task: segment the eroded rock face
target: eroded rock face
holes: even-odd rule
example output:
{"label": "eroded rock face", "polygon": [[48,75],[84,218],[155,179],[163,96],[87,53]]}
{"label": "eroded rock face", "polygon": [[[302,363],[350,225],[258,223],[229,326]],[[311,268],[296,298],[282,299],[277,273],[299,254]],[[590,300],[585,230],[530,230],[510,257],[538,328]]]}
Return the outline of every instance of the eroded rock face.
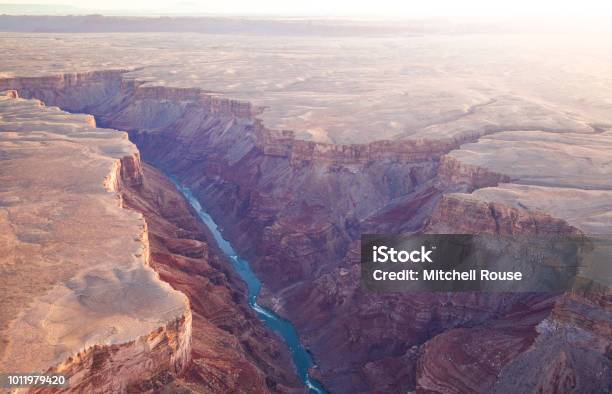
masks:
{"label": "eroded rock face", "polygon": [[[435,392],[508,390],[516,385],[517,370],[530,369],[530,387],[557,387],[561,390],[582,387],[602,388],[609,384],[609,351],[602,345],[609,330],[609,294],[602,294],[595,303],[584,297],[519,294],[366,294],[359,286],[359,234],[371,232],[486,232],[494,234],[573,234],[598,229],[600,235],[608,233],[607,168],[595,169],[596,163],[605,164],[605,150],[594,146],[599,141],[595,129],[553,110],[552,114],[508,97],[468,110],[468,114],[428,129],[426,135],[407,135],[403,141],[338,146],[297,140],[291,131],[270,131],[255,117],[256,111],[246,104],[217,98],[189,89],[165,89],[143,90],[138,81],[115,81],[107,94],[82,105],[73,100],[73,95],[88,95],[97,82],[49,93],[43,78],[19,90],[21,82],[9,81],[5,85],[31,97],[45,96],[72,111],[92,111],[101,124],[129,130],[143,157],[187,184],[221,226],[241,254],[249,258],[266,285],[261,300],[294,322],[319,364],[316,374],[331,391],[370,391],[378,387],[387,392],[405,388]],[[515,161],[516,143],[524,135],[537,149],[525,152],[536,168]],[[552,355],[542,349],[563,343],[565,347],[549,370],[534,369]],[[523,121],[497,114],[502,103],[529,118]],[[585,209],[566,209],[565,204],[578,198],[593,199],[597,204],[584,204]],[[549,155],[560,150],[569,166],[556,169]],[[585,340],[567,342],[562,339],[579,331]],[[575,366],[580,358],[593,367],[588,371]],[[591,152],[600,152],[591,165],[584,158]],[[579,179],[580,171],[592,171],[588,179]],[[556,148],[546,146],[559,137]],[[572,128],[574,133],[562,134],[564,128]],[[528,131],[502,132],[524,128]]]}
{"label": "eroded rock face", "polygon": [[0,297],[2,301],[0,308],[0,369],[4,371],[55,371],[69,374],[72,390],[125,391],[131,386],[154,380],[161,374],[172,376],[180,374],[188,364],[191,352],[191,313],[186,297],[161,280],[150,267],[149,233],[141,214],[123,208],[118,193],[123,184],[137,185],[143,176],[137,150],[124,133],[92,127],[89,116],[72,115],[34,100],[17,99],[10,96],[0,96],[0,224],[2,235],[0,242]]}
{"label": "eroded rock face", "polygon": [[[557,299],[551,314],[535,326],[537,336],[529,349],[512,360],[501,370],[491,392],[504,393],[510,390],[529,391],[548,393],[560,392],[575,393],[597,393],[609,391],[611,386],[610,375],[612,368],[610,360],[610,310],[612,306],[609,293],[605,294],[589,293],[591,294],[565,294]],[[533,365],[541,365],[540,369],[536,370]]]}
{"label": "eroded rock face", "polygon": [[535,325],[548,315],[554,301],[549,297],[533,297],[520,307],[507,313],[505,319],[494,319],[489,323],[469,328],[458,328],[446,331],[426,342],[422,347],[422,356],[418,359],[417,372],[417,392],[455,393],[476,392],[488,392],[498,379],[500,369],[510,361],[530,348],[536,335]]}
{"label": "eroded rock face", "polygon": [[[302,392],[302,387],[296,376],[287,352],[276,337],[270,334],[246,306],[246,290],[217,249],[206,242],[212,237],[173,185],[161,173],[141,164],[139,153],[122,132],[96,128],[91,116],[73,115],[48,107],[35,100],[14,100],[15,94],[0,98],[2,169],[3,234],[13,236],[2,239],[3,258],[2,315],[2,370],[48,371],[66,374],[70,379],[70,390],[76,392],[174,391],[239,392]],[[31,276],[32,269],[41,270],[41,275]]]}
{"label": "eroded rock face", "polygon": [[[302,385],[298,380],[285,347],[277,337],[267,331],[255,315],[247,307],[246,288],[215,245],[212,237],[171,182],[160,172],[145,164],[143,170],[143,183],[122,189],[123,202],[126,207],[142,213],[148,225],[152,268],[159,273],[161,279],[186,295],[190,302],[192,313],[191,361],[180,378],[156,387],[171,391],[191,390],[210,392],[302,392]],[[154,386],[142,386],[137,389],[147,389]]]}
{"label": "eroded rock face", "polygon": [[[611,235],[609,190],[612,185],[609,158],[610,137],[606,133],[596,134],[578,130],[570,132],[518,131],[504,132],[483,138],[450,153],[448,160],[463,171],[496,174],[506,182],[465,193],[456,193],[445,195],[431,217],[430,230],[437,232],[466,232],[483,231],[502,234],[564,234],[571,233],[604,236]],[[612,332],[612,297],[609,287],[586,293],[573,292],[553,297],[547,313],[532,322],[527,332],[499,342],[508,344],[529,338],[523,351],[514,354],[500,349],[498,355],[511,356],[488,367],[491,372],[489,377],[482,375],[488,368],[474,368],[469,365],[441,369],[438,355],[453,341],[460,340],[464,354],[479,349],[484,338],[494,337],[502,331],[496,328],[501,324],[512,332],[522,324],[523,317],[515,314],[506,315],[494,322],[495,332],[472,336],[475,330],[443,333],[428,343],[417,378],[417,387],[427,391],[454,391],[439,385],[443,382],[490,382],[482,389],[501,393],[510,391],[531,392],[602,392],[611,388],[610,336]]]}

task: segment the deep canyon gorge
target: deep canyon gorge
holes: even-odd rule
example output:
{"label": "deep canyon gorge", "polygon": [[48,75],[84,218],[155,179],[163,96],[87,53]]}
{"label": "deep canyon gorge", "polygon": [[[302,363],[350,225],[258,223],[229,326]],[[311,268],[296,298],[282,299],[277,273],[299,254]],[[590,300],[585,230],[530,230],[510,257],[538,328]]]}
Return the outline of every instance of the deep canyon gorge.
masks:
{"label": "deep canyon gorge", "polygon": [[[39,76],[7,76],[0,79],[0,90],[9,92],[4,100],[34,106],[39,99],[47,107],[57,106],[80,126],[108,136],[127,132],[129,139],[118,143],[131,154],[119,155],[115,146],[105,151],[118,161],[110,190],[119,196],[122,210],[141,214],[146,229],[148,262],[141,262],[153,287],[174,296],[174,315],[161,327],[153,325],[132,336],[136,342],[93,345],[83,351],[78,340],[61,354],[80,351],[59,363],[50,355],[44,367],[65,370],[79,389],[175,392],[304,392],[282,339],[267,330],[248,307],[247,290],[205,226],[167,176],[188,188],[220,227],[223,235],[250,263],[263,285],[258,302],[291,321],[317,364],[310,374],[331,392],[399,392],[446,393],[491,392],[593,393],[611,391],[612,295],[608,292],[550,294],[534,293],[372,293],[360,287],[359,239],[361,234],[387,233],[487,233],[501,235],[584,234],[610,235],[612,228],[612,127],[596,116],[565,112],[538,99],[527,99],[508,93],[470,103],[457,113],[447,113],[391,136],[346,141],[348,133],[307,139],[300,131],[272,128],[260,117],[265,108],[246,100],[212,94],[204,88],[164,86],[137,77],[144,69],[106,69]],[[8,139],[17,126],[9,124],[0,133]],[[0,206],[12,206],[5,197]]]}

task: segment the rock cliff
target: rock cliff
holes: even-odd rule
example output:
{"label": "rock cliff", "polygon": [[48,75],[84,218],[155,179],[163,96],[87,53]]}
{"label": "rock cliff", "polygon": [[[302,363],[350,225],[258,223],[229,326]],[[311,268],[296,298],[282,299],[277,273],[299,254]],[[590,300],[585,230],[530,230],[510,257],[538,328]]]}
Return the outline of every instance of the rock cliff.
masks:
{"label": "rock cliff", "polygon": [[[90,115],[72,115],[34,100],[15,99],[16,93],[0,97],[0,149],[3,161],[1,195],[3,237],[0,246],[2,253],[2,320],[0,366],[3,370],[53,372],[67,375],[71,385],[61,392],[302,392],[301,386],[293,370],[287,351],[246,306],[246,290],[219,251],[207,243],[212,237],[181,195],[162,174],[141,163],[139,153],[122,132],[97,128]],[[31,392],[58,391],[40,388]]]}
{"label": "rock cliff", "polygon": [[[452,152],[444,159],[454,164],[450,167],[465,169],[461,173],[497,174],[497,180],[483,188],[465,187],[466,193],[453,193],[445,195],[434,211],[428,225],[428,231],[465,233],[484,232],[499,234],[583,234],[608,238],[611,233],[609,189],[612,172],[608,162],[611,141],[608,135],[573,130],[562,133],[547,131],[508,131],[486,137]],[[545,304],[524,303],[524,308],[501,316],[484,328],[447,331],[428,342],[417,373],[417,387],[424,391],[456,392],[480,386],[479,391],[506,392],[510,391],[533,392],[595,393],[609,390],[612,384],[609,377],[611,369],[609,337],[612,332],[612,296],[608,285],[599,290],[550,295]],[[455,360],[445,368],[443,358],[439,357],[453,343],[461,344]],[[488,342],[488,349],[483,348],[483,338],[494,338],[498,335],[508,336],[498,341]],[[466,176],[445,178],[465,183]],[[484,361],[489,365],[474,368],[474,364]],[[488,354],[492,348],[497,353]],[[519,148],[521,159],[517,160]],[[603,250],[605,256],[611,251]]]}
{"label": "rock cliff", "polygon": [[[277,337],[267,331],[258,319],[246,305],[246,288],[215,245],[212,236],[175,187],[162,173],[145,164],[143,168],[143,183],[122,188],[122,201],[126,207],[142,213],[148,225],[152,268],[159,273],[161,279],[186,295],[189,299],[192,313],[191,361],[180,378],[167,382],[163,388],[168,391],[223,392],[245,393],[256,392],[303,392],[302,387],[293,369],[286,349]],[[139,390],[151,388],[143,385]]]}
{"label": "rock cliff", "polygon": [[[192,89],[149,88],[115,73],[112,77],[84,79],[77,85],[47,86],[46,78],[0,80],[0,88],[17,90],[21,96],[45,98],[69,111],[93,113],[101,125],[127,130],[146,160],[190,187],[241,254],[250,259],[265,285],[261,300],[294,322],[319,366],[315,374],[332,392],[381,390],[395,393],[399,388],[427,392],[502,392],[518,385],[514,378],[529,369],[530,386],[577,390],[580,386],[593,391],[609,386],[609,349],[601,349],[610,326],[609,294],[598,295],[594,301],[577,295],[499,294],[371,294],[359,288],[359,234],[382,232],[483,232],[495,234],[573,234],[596,229],[609,234],[608,166],[600,143],[610,138],[595,133],[593,128],[557,113],[543,115],[530,106],[524,119],[504,115],[503,105],[515,106],[517,100],[506,97],[471,110],[464,117],[422,130],[397,141],[376,141],[365,144],[335,145],[299,140],[292,131],[268,130],[257,117],[261,109]],[[579,211],[564,209],[578,195],[601,202]],[[526,141],[534,148],[524,152],[529,161],[516,160],[516,141]],[[555,360],[546,371],[533,368],[551,357]],[[571,165],[558,169],[559,151]],[[580,341],[563,339],[577,332],[586,339]],[[551,344],[561,349],[554,355],[545,352]],[[576,360],[581,360],[592,368],[580,368]],[[577,174],[591,173],[586,181]],[[596,160],[585,158],[595,152]],[[588,223],[582,218],[588,209]]]}
{"label": "rock cliff", "polygon": [[142,170],[136,149],[124,133],[91,127],[90,117],[65,113],[56,108],[43,106],[39,101],[18,99],[13,95],[0,97],[0,150],[2,157],[0,197],[0,224],[3,236],[0,243],[1,295],[1,334],[0,368],[4,371],[49,371],[65,373],[70,378],[71,390],[97,392],[124,392],[133,386],[145,385],[163,376],[176,376],[183,372],[190,361],[192,317],[187,298],[161,280],[150,266],[149,232],[141,215],[122,208],[118,192],[125,184],[138,185],[142,179]]}

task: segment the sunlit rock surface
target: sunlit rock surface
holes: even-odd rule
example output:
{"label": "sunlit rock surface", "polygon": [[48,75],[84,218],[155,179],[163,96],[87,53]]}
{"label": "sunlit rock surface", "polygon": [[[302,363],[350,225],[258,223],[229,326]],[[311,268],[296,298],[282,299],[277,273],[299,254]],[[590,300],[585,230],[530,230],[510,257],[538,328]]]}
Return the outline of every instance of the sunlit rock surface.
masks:
{"label": "sunlit rock surface", "polygon": [[0,370],[40,372],[51,370],[69,374],[73,389],[92,390],[91,376],[106,371],[96,382],[96,389],[118,391],[161,374],[181,373],[189,360],[191,341],[191,315],[186,297],[163,282],[149,266],[149,245],[147,228],[141,215],[123,208],[118,192],[123,186],[141,182],[142,173],[138,151],[123,132],[96,128],[92,116],[68,114],[55,107],[45,107],[39,101],[12,98],[15,94],[0,97],[0,278]]}
{"label": "sunlit rock surface", "polygon": [[546,214],[565,221],[570,225],[588,235],[612,235],[612,164],[611,160],[612,136],[609,132],[598,133],[573,131],[553,132],[526,130],[501,132],[480,138],[476,142],[463,145],[442,158],[440,176],[445,182],[460,185],[472,193],[456,193],[447,195],[447,201],[453,200],[460,207],[462,199],[467,205],[482,204],[500,204],[516,210],[540,215]]}

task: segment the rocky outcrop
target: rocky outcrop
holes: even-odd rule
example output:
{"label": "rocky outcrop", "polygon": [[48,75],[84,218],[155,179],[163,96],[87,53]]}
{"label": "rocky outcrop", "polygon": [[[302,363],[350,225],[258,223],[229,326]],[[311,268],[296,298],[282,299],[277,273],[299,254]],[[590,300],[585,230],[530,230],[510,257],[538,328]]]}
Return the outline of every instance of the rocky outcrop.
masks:
{"label": "rocky outcrop", "polygon": [[454,159],[451,155],[446,155],[441,158],[440,167],[438,174],[438,178],[448,189],[462,189],[466,191],[471,191],[485,187],[495,186],[501,183],[506,183],[511,181],[509,176],[489,171],[484,168],[478,166],[466,164]]}
{"label": "rocky outcrop", "polygon": [[121,132],[92,128],[87,116],[71,115],[54,108],[41,106],[39,101],[15,99],[0,96],[0,150],[3,163],[0,173],[2,184],[0,194],[2,238],[0,242],[1,295],[2,301],[0,335],[3,345],[0,354],[0,370],[11,371],[61,372],[68,376],[71,385],[65,391],[125,392],[134,387],[148,387],[158,380],[172,379],[183,372],[190,361],[192,317],[187,298],[162,281],[150,267],[149,233],[141,215],[120,207],[117,193],[123,186],[136,184],[143,177],[136,149]]}
{"label": "rocky outcrop", "polygon": [[9,98],[11,98],[15,99],[19,98],[18,92],[15,90],[7,90],[4,92],[0,92],[3,95]]}
{"label": "rocky outcrop", "polygon": [[[533,297],[527,302],[507,312],[501,317],[480,326],[452,329],[438,335],[423,345],[416,372],[417,392],[445,393],[490,392],[492,387],[498,379],[503,367],[529,349],[537,335],[535,326],[550,313],[554,300],[545,296]],[[525,391],[531,392],[532,386]]]}
{"label": "rocky outcrop", "polygon": [[[611,306],[609,294],[565,294],[557,298],[551,313],[534,326],[535,338],[528,349],[515,357],[498,372],[496,380],[489,390],[495,393],[504,393],[510,391],[553,393],[557,392],[570,393],[597,393],[609,391],[611,385],[609,376],[612,369],[609,346],[610,326],[609,310]],[[540,366],[537,370],[534,365]]]}
{"label": "rocky outcrop", "polygon": [[469,197],[469,195],[459,194],[446,194],[442,198],[430,218],[426,231],[439,234],[451,233],[462,234],[480,233],[506,235],[570,234],[580,234],[579,230],[571,226],[566,222],[542,212],[535,212],[497,202],[487,202]]}
{"label": "rocky outcrop", "polygon": [[151,333],[126,343],[106,345],[95,345],[75,354],[56,366],[46,371],[46,373],[59,373],[68,377],[69,384],[65,389],[48,388],[30,389],[30,393],[72,392],[106,393],[145,392],[162,388],[174,380],[186,370],[191,358],[192,323],[190,312],[183,317],[168,323]]}

